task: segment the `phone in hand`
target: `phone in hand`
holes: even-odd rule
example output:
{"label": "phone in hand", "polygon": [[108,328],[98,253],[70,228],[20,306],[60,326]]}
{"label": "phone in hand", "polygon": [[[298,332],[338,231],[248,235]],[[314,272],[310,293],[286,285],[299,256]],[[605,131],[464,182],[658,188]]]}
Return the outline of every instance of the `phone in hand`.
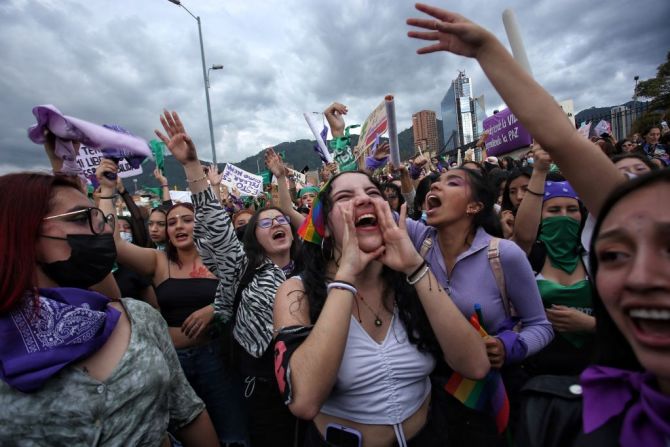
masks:
{"label": "phone in hand", "polygon": [[[104,171],[103,176],[110,180],[115,181],[117,178],[117,173],[109,172],[105,172]],[[109,157],[104,157],[111,160],[118,166],[120,160],[119,158]]]}
{"label": "phone in hand", "polygon": [[326,426],[326,434],[325,438],[328,443],[334,447],[362,447],[362,435],[358,430],[340,425],[331,423]]}

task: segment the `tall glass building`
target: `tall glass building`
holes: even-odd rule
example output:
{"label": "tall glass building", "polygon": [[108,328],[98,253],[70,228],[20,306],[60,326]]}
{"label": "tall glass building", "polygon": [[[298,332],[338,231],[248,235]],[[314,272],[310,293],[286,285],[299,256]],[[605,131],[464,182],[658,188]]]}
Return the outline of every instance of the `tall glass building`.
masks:
{"label": "tall glass building", "polygon": [[476,141],[481,131],[481,120],[479,115],[483,116],[483,97],[475,99],[472,94],[472,86],[471,79],[465,75],[465,71],[459,71],[458,77],[453,81],[449,89],[441,101],[441,110],[443,125],[443,135],[447,152],[454,150],[469,143]]}

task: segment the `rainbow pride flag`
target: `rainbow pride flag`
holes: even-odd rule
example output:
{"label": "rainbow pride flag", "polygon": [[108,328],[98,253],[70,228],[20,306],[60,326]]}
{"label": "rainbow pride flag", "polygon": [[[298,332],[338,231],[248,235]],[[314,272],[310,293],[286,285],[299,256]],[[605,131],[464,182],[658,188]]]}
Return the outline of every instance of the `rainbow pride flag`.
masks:
{"label": "rainbow pride flag", "polygon": [[321,200],[321,191],[312,203],[312,207],[308,216],[303,222],[298,230],[298,234],[304,241],[316,244],[320,244],[325,233],[325,224]]}
{"label": "rainbow pride flag", "polygon": [[[492,415],[495,419],[497,430],[499,434],[504,432],[509,422],[509,402],[505,387],[499,370],[495,369],[491,369],[485,378],[478,380],[467,379],[457,372],[453,372],[446,384],[444,386],[445,391],[457,399],[469,408],[488,413]],[[476,314],[470,318],[470,323],[474,326],[483,338],[489,336],[480,324]]]}

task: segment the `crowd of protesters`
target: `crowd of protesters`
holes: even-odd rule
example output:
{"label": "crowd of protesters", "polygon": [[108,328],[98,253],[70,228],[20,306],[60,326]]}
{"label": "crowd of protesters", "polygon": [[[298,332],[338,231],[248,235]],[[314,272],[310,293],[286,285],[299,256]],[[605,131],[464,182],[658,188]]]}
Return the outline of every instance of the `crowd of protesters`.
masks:
{"label": "crowd of protesters", "polygon": [[[549,94],[520,67],[492,34],[457,14],[423,4],[416,7],[429,17],[409,19],[410,37],[431,42],[418,53],[445,51],[476,59],[505,102],[536,141],[520,158],[487,156],[482,163],[468,160],[459,166],[423,153],[393,167],[388,143],[380,143],[371,154],[361,154],[358,165],[325,164],[315,184],[299,184],[279,155],[269,148],[264,161],[276,181],[276,193],[247,198],[223,187],[217,166],[204,167],[186,127],[176,112],[163,112],[156,134],[184,169],[192,203],[172,203],[167,180],[158,168],[155,172],[163,203],[149,210],[137,205],[119,179],[116,161],[103,159],[94,176],[100,187],[89,199],[80,178],[62,175],[55,137],[48,125],[40,130],[55,174],[17,173],[0,176],[0,250],[4,255],[0,261],[0,445],[389,446],[503,446],[670,445],[670,209],[664,205],[670,186],[667,126],[656,125],[620,141],[605,133],[589,140],[578,133]],[[324,112],[339,154],[352,150],[344,119],[348,107],[335,101]],[[122,201],[128,213],[117,216]]]}

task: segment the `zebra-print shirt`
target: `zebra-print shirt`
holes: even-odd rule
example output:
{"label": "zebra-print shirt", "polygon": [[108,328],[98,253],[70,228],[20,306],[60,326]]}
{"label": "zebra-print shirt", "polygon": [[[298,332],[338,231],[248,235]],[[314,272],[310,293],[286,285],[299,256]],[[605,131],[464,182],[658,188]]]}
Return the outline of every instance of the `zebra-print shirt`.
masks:
{"label": "zebra-print shirt", "polygon": [[[216,319],[225,322],[229,321],[233,315],[233,306],[237,290],[248,264],[248,259],[241,244],[236,235],[230,218],[216,199],[212,191],[208,190],[192,195],[196,216],[194,232],[195,242],[204,264],[219,279],[219,283],[214,303],[214,314]],[[251,356],[260,358],[269,346],[273,336],[273,308],[276,291],[286,278],[281,268],[267,258],[258,268],[250,283],[242,292],[233,330],[233,337]]]}

